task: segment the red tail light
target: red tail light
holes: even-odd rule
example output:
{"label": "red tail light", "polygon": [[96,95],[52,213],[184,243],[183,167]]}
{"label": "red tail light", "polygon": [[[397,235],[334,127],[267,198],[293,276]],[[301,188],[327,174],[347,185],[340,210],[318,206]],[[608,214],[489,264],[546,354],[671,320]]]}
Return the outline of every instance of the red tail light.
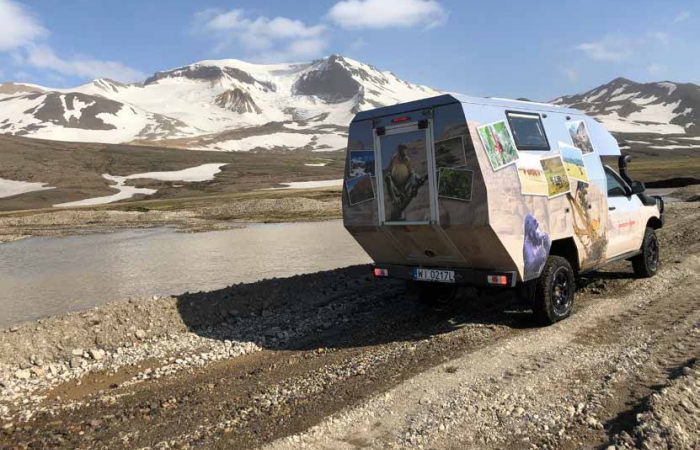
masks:
{"label": "red tail light", "polygon": [[404,116],[406,117],[401,117],[392,119],[392,123],[398,123],[410,121],[412,119],[408,116]]}
{"label": "red tail light", "polygon": [[375,277],[380,278],[384,277],[388,277],[389,274],[387,269],[378,268],[374,268],[373,273]]}
{"label": "red tail light", "polygon": [[488,284],[497,285],[502,285],[504,286],[508,284],[508,278],[507,276],[497,275],[489,275],[487,278]]}

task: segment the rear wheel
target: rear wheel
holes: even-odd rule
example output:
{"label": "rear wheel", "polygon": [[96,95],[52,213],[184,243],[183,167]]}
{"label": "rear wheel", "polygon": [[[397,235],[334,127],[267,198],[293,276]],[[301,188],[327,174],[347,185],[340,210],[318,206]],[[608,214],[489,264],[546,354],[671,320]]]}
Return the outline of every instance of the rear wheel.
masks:
{"label": "rear wheel", "polygon": [[538,322],[544,325],[550,325],[564,319],[570,315],[573,308],[573,304],[575,291],[575,279],[574,272],[570,264],[565,258],[557,256],[549,256],[542,272],[536,283],[533,311],[535,317]]}
{"label": "rear wheel", "polygon": [[654,229],[647,227],[645,233],[640,254],[631,259],[635,275],[641,278],[648,278],[653,276],[658,272],[659,262],[659,246],[657,237]]}
{"label": "rear wheel", "polygon": [[457,293],[457,286],[452,284],[447,284],[426,282],[407,281],[407,290],[417,295],[420,302],[428,306],[436,308],[445,307],[455,300]]}

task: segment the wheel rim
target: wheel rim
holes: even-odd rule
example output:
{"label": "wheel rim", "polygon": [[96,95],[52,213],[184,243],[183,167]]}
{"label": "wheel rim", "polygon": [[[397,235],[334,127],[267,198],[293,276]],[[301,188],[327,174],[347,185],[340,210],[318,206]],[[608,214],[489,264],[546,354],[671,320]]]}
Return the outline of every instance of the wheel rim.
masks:
{"label": "wheel rim", "polygon": [[656,271],[658,266],[659,252],[657,239],[654,236],[649,242],[646,249],[646,255],[645,255],[648,267],[653,271]]}
{"label": "wheel rim", "polygon": [[560,268],[555,273],[553,277],[552,290],[552,305],[555,313],[560,316],[567,314],[571,308],[573,287],[571,284],[565,268]]}

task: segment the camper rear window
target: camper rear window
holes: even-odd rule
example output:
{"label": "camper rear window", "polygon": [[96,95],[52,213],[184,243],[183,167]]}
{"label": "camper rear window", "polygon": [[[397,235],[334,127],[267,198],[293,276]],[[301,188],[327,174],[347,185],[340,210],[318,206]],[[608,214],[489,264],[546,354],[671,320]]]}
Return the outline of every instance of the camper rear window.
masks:
{"label": "camper rear window", "polygon": [[549,151],[550,147],[547,137],[545,133],[541,118],[539,114],[529,113],[525,113],[508,111],[506,113],[518,150]]}

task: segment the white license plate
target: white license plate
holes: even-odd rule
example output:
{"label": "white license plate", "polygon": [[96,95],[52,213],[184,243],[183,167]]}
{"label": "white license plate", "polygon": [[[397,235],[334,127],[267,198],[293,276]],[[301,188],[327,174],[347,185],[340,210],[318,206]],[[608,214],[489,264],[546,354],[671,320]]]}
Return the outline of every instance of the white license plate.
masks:
{"label": "white license plate", "polygon": [[448,270],[426,269],[414,268],[413,272],[414,280],[421,281],[427,281],[449,283],[455,283],[455,276],[454,271]]}

